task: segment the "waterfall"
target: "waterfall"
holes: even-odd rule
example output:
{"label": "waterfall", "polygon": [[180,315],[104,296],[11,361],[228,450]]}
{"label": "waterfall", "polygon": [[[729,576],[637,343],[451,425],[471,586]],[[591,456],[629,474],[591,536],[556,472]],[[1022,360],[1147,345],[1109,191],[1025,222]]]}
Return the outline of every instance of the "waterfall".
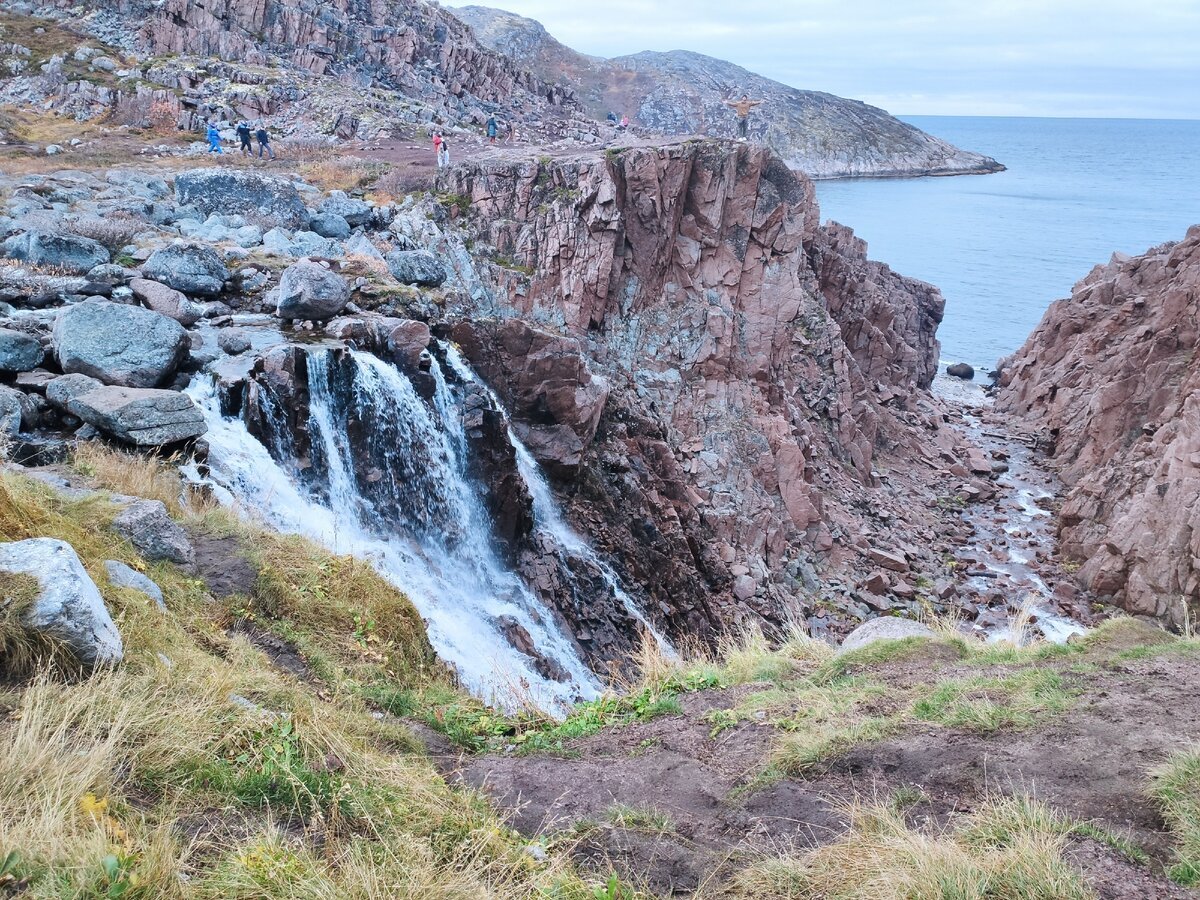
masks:
{"label": "waterfall", "polygon": [[[407,594],[422,615],[434,650],[457,670],[465,686],[479,697],[509,709],[532,703],[551,710],[597,695],[599,686],[572,643],[559,629],[554,615],[495,554],[487,511],[467,474],[467,443],[456,401],[435,360],[432,372],[435,388],[431,404],[422,399],[411,381],[397,368],[367,353],[308,349],[310,467],[299,472],[286,429],[271,429],[267,447],[252,436],[242,419],[222,416],[214,381],[200,375],[188,391],[208,421],[209,480],[224,501],[282,531],[304,534],[335,551],[368,560],[382,576]],[[544,663],[514,648],[504,629],[524,631]],[[545,484],[542,499],[529,484],[544,519],[554,503]]]}
{"label": "waterfall", "polygon": [[[600,573],[609,590],[630,616],[642,626],[644,633],[652,637],[664,653],[673,658],[675,652],[664,636],[658,631],[633,599],[623,588],[617,575],[592,547],[564,521],[544,473],[532,454],[515,433],[510,424],[508,428],[508,437],[516,452],[519,472],[532,498],[535,526],[547,536],[564,562],[573,557],[581,559]],[[491,387],[477,378],[454,345],[446,342],[439,342],[452,371],[463,381],[479,383],[486,391],[497,409],[505,408]],[[569,575],[572,570],[569,565],[563,569]]]}

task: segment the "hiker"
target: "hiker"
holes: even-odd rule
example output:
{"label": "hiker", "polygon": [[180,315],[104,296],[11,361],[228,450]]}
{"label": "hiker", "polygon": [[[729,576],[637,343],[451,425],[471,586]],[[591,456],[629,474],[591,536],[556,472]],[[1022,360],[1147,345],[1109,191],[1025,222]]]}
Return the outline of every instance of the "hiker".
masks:
{"label": "hiker", "polygon": [[250,126],[247,121],[243,120],[237,125],[236,134],[239,140],[241,153],[244,156],[249,155],[253,156],[252,143],[252,134]]}
{"label": "hiker", "polygon": [[753,108],[764,103],[764,100],[750,100],[747,94],[743,94],[740,100],[736,101],[728,100],[721,101],[726,105],[734,109],[738,117],[739,141],[743,142],[747,141],[749,114]]}
{"label": "hiker", "polygon": [[618,118],[614,112],[610,111],[606,117],[606,121],[610,124],[614,126],[618,125]]}
{"label": "hiker", "polygon": [[447,168],[450,164],[450,154],[447,140],[443,138],[440,144],[438,156],[438,168]]}
{"label": "hiker", "polygon": [[506,123],[506,133],[505,142],[511,144],[515,142],[516,138],[516,129],[513,120],[509,119]]}
{"label": "hiker", "polygon": [[630,120],[627,114],[623,115],[618,126],[619,131],[623,133],[627,131],[630,124]]}
{"label": "hiker", "polygon": [[209,121],[207,131],[207,139],[209,143],[209,153],[223,154],[221,143],[221,135],[215,123]]}
{"label": "hiker", "polygon": [[495,144],[498,132],[498,125],[494,115],[491,115],[488,119],[486,125],[487,134],[490,144]]}
{"label": "hiker", "polygon": [[269,135],[264,124],[260,122],[259,126],[255,134],[258,142],[259,148],[258,157],[261,159],[265,151],[268,155],[273,161],[276,158],[270,143]]}
{"label": "hiker", "polygon": [[441,164],[441,154],[440,150],[443,139],[442,133],[438,130],[434,130],[432,140],[433,148],[435,152],[435,160],[438,167],[440,168]]}

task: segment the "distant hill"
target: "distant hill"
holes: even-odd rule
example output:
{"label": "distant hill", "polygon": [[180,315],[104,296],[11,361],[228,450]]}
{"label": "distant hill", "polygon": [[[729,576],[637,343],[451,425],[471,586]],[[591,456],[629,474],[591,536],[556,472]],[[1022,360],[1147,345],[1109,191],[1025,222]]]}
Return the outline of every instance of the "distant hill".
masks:
{"label": "distant hill", "polygon": [[960,149],[870,105],[822,92],[796,89],[751,72],[730,62],[687,51],[647,52],[610,59],[588,56],[561,44],[536,20],[488,7],[471,6],[449,10],[473,29],[480,43],[513,59],[544,82],[568,86],[588,113],[601,119],[610,111],[629,115],[637,125],[667,134],[734,135],[736,116],[721,101],[744,94],[768,101],[751,117],[750,136],[772,147],[794,167],[814,177],[933,175],[999,172],[1004,167],[992,158]]}

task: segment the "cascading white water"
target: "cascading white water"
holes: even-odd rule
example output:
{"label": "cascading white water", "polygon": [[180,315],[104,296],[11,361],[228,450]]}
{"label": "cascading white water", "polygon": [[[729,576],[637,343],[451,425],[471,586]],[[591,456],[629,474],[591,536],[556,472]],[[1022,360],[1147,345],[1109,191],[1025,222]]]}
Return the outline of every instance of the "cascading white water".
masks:
{"label": "cascading white water", "polygon": [[[465,434],[452,397],[439,371],[433,411],[398,369],[369,354],[351,351],[339,369],[329,349],[312,349],[308,355],[310,406],[308,429],[312,444],[314,483],[302,484],[298,475],[285,470],[239,419],[223,417],[213,381],[201,375],[188,390],[208,421],[209,468],[220,497],[280,530],[303,534],[337,551],[369,560],[381,574],[410,597],[426,621],[430,641],[441,657],[456,667],[465,685],[476,695],[508,709],[532,703],[549,710],[598,695],[598,684],[573,645],[557,628],[554,616],[496,556],[486,513],[466,475]],[[517,650],[500,630],[502,621],[517,625],[529,635],[537,651],[568,676],[561,682],[540,671],[535,659]],[[370,424],[360,439],[367,446],[351,447],[345,424],[349,403],[359,421]],[[365,454],[373,467],[371,490],[364,492],[354,453]]]}
{"label": "cascading white water", "polygon": [[[600,573],[613,596],[656,642],[666,655],[674,656],[674,650],[666,639],[653,625],[636,603],[623,588],[617,575],[586,541],[571,528],[562,517],[546,477],[531,453],[509,425],[508,438],[515,449],[519,472],[532,498],[535,527],[546,535],[564,560],[574,557],[583,560]],[[496,408],[503,409],[503,404],[490,386],[479,380],[453,344],[439,342],[450,368],[461,380],[480,384],[487,392]],[[564,571],[570,572],[569,565]]]}

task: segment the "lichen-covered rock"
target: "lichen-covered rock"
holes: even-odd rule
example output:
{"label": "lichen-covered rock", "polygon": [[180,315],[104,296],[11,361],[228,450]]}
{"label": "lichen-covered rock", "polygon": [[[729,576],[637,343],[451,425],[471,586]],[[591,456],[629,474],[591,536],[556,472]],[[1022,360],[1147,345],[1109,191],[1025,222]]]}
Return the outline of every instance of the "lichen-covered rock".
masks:
{"label": "lichen-covered rock", "polygon": [[285,270],[281,276],[278,292],[277,314],[281,319],[324,320],[336,316],[344,309],[350,298],[350,287],[344,278],[317,263],[306,260],[296,263]]}
{"label": "lichen-covered rock", "polygon": [[846,653],[856,650],[881,640],[901,640],[912,638],[934,639],[937,634],[925,624],[916,621],[892,616],[884,616],[867,621],[850,632],[842,642],[839,652]]}
{"label": "lichen-covered rock", "polygon": [[386,254],[385,259],[389,269],[394,278],[401,283],[424,286],[437,286],[442,284],[446,277],[445,269],[436,257],[428,251],[420,250],[399,250]]}
{"label": "lichen-covered rock", "polygon": [[54,349],[64,372],[89,375],[111,385],[148,388],[155,387],[169,380],[188,353],[189,343],[187,333],[179,323],[159,313],[139,307],[99,300],[90,300],[67,308],[58,315],[53,332]]}
{"label": "lichen-covered rock", "polygon": [[212,167],[181,173],[175,179],[176,198],[180,204],[193,206],[205,216],[216,214],[233,214],[250,215],[257,219],[294,229],[307,226],[309,215],[295,187],[291,182],[257,172],[230,168]]}
{"label": "lichen-covered rock", "polygon": [[218,254],[209,246],[177,243],[154,251],[142,266],[143,277],[166,285],[187,295],[211,297],[219,295],[230,277],[229,270]]}
{"label": "lichen-covered rock", "polygon": [[5,253],[10,258],[28,262],[38,266],[60,270],[68,274],[79,275],[85,274],[96,266],[109,262],[110,254],[105,247],[92,239],[68,233],[49,233],[33,230],[6,239],[3,244]]}
{"label": "lichen-covered rock", "polygon": [[0,328],[0,371],[14,373],[31,371],[40,365],[44,357],[44,352],[40,341],[32,335],[6,328]]}
{"label": "lichen-covered rock", "polygon": [[170,517],[163,502],[153,500],[138,500],[123,509],[113,520],[113,528],[132,543],[142,556],[151,561],[167,561],[179,564],[190,564],[194,558],[194,550],[186,532]]}
{"label": "lichen-covered rock", "polygon": [[46,384],[46,397],[48,402],[54,406],[64,411],[68,411],[70,400],[104,387],[103,382],[89,376],[80,374],[66,374],[53,379]]}
{"label": "lichen-covered rock", "polygon": [[183,293],[164,284],[144,278],[135,278],[128,282],[135,298],[148,308],[178,322],[187,329],[202,319],[203,311],[200,305],[192,301]]}
{"label": "lichen-covered rock", "polygon": [[196,407],[190,397],[177,391],[118,387],[99,388],[74,395],[66,404],[68,411],[107,435],[128,443],[140,446],[158,446],[180,442],[202,435],[208,429],[203,415]]}
{"label": "lichen-covered rock", "polygon": [[40,587],[40,595],[22,617],[23,625],[65,645],[83,665],[90,667],[114,665],[123,659],[122,638],[95,584],[87,573],[74,549],[66,542],[50,538],[35,538],[17,542],[0,543],[0,570],[28,575],[36,579]]}

